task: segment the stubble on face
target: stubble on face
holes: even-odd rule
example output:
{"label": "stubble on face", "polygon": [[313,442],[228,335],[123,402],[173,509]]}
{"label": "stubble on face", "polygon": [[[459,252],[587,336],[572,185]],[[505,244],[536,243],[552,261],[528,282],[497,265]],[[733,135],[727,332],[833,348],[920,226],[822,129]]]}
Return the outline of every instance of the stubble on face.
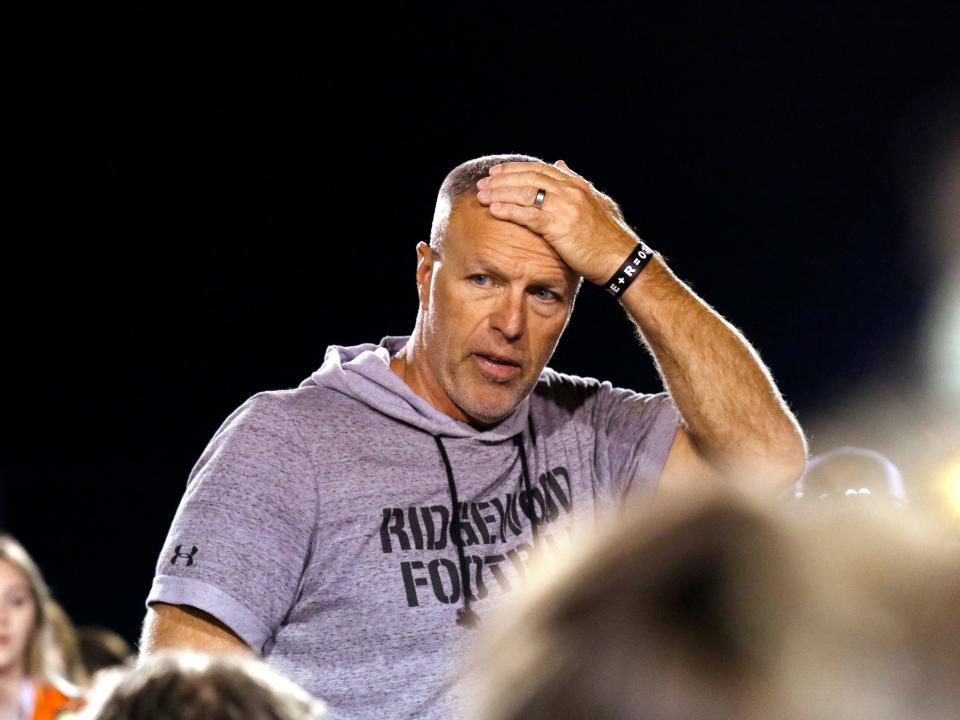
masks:
{"label": "stubble on face", "polygon": [[433,404],[450,416],[484,428],[503,420],[530,394],[570,318],[577,282],[576,276],[542,238],[519,225],[495,219],[473,197],[467,197],[455,204],[441,256],[435,255],[426,301],[421,306],[420,341],[427,370],[442,401]]}

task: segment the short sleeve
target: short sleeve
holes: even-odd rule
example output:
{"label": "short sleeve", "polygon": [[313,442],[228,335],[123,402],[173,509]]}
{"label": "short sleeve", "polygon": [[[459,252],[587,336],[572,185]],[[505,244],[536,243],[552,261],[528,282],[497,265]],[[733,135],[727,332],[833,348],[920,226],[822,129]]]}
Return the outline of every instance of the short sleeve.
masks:
{"label": "short sleeve", "polygon": [[296,599],[303,572],[308,561],[315,528],[317,498],[315,473],[298,429],[277,399],[262,393],[248,400],[223,423],[194,467],[157,564],[154,581],[147,601],[193,606],[212,615],[232,629],[254,650],[263,653],[265,641],[274,636]]}
{"label": "short sleeve", "polygon": [[679,426],[679,415],[668,393],[642,394],[626,389],[614,387],[608,382],[601,382],[594,398],[593,417],[596,444],[594,458],[598,476],[607,479],[611,492],[621,497],[639,489],[656,489]]}

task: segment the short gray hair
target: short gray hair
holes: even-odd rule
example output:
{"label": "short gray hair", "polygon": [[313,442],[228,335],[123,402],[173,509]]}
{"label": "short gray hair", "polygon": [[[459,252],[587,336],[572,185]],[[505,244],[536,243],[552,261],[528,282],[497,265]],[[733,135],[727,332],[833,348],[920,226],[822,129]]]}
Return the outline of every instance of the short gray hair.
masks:
{"label": "short gray hair", "polygon": [[477,192],[476,183],[488,175],[491,167],[498,164],[509,162],[544,162],[540,159],[532,156],[520,154],[499,154],[482,156],[462,163],[450,171],[442,183],[438,195],[431,229],[430,246],[438,250],[442,249],[448,227],[450,214],[456,202],[466,195]]}

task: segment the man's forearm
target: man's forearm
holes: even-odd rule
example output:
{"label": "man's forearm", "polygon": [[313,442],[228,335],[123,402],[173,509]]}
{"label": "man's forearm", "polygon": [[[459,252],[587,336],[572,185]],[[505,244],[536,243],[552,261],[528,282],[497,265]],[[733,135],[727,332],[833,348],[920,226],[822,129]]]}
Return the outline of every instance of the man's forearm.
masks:
{"label": "man's forearm", "polygon": [[[678,280],[657,255],[622,295],[622,301],[655,358],[664,381],[683,418],[685,427],[674,446],[663,475],[669,477],[679,467],[684,475],[692,471],[727,477],[767,480],[765,484],[781,485],[799,476],[803,469],[806,451],[803,436],[759,358],[742,336]],[[639,240],[626,223],[616,203],[562,161],[553,165],[537,162],[507,162],[491,167],[489,176],[478,181],[477,201],[488,207],[492,217],[522,225],[543,238],[573,272],[596,284],[604,284]],[[687,453],[688,440],[694,446]]]}
{"label": "man's forearm", "polygon": [[715,472],[724,477],[782,485],[795,479],[802,473],[806,456],[806,443],[796,420],[785,404],[769,373],[756,353],[743,336],[677,278],[657,254],[622,297],[622,302],[654,357],[665,385],[671,394],[699,455]]}

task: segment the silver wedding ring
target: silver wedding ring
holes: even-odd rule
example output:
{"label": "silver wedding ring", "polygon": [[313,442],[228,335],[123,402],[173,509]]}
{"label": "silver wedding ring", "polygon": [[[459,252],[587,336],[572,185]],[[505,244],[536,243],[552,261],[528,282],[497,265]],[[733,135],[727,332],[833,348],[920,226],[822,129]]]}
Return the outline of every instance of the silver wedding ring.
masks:
{"label": "silver wedding ring", "polygon": [[546,190],[542,188],[539,188],[536,197],[534,201],[534,207],[539,210],[542,209],[543,204],[546,194]]}

